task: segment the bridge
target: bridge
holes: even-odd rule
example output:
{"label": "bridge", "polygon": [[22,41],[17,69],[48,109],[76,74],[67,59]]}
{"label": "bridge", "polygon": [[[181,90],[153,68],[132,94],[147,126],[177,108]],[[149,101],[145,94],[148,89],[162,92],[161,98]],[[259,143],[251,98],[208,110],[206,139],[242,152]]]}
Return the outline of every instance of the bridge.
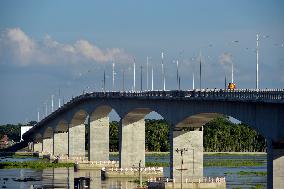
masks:
{"label": "bridge", "polygon": [[[109,160],[109,114],[113,108],[120,117],[119,136],[119,166],[122,168],[137,166],[140,160],[145,166],[145,123],[144,119],[146,115],[153,111],[161,115],[167,122],[170,126],[170,174],[172,178],[179,178],[179,174],[175,168],[180,168],[181,163],[179,154],[175,152],[176,149],[187,148],[188,150],[184,155],[184,162],[183,166],[187,168],[183,174],[188,177],[203,177],[203,125],[221,114],[233,117],[248,125],[266,138],[267,142],[267,182],[268,188],[281,188],[284,184],[284,89],[274,90],[248,90],[250,89],[239,90],[201,89],[203,90],[177,91],[153,91],[131,92],[98,92],[86,93],[71,99],[71,100],[43,119],[27,132],[23,135],[23,139],[32,143],[34,151],[43,152],[48,152],[54,155],[66,155],[70,158],[75,157],[85,157],[85,128],[89,129],[88,160],[93,161],[105,161]],[[88,127],[84,128],[87,123]]]}

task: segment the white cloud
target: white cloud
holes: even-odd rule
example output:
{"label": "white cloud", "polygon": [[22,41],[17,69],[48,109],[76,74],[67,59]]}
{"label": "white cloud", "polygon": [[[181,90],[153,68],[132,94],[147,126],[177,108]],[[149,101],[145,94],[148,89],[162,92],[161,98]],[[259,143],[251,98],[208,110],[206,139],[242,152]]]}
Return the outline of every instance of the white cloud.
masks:
{"label": "white cloud", "polygon": [[122,49],[118,48],[112,48],[102,49],[93,44],[86,40],[79,40],[71,44],[67,44],[61,43],[55,40],[50,36],[46,35],[42,41],[36,41],[31,38],[26,34],[19,28],[12,28],[10,29],[6,29],[2,34],[0,40],[0,63],[2,62],[18,64],[22,65],[35,64],[54,64],[68,62],[74,63],[89,62],[105,63],[111,61],[115,60],[117,62],[129,62],[131,56]]}
{"label": "white cloud", "polygon": [[232,55],[228,53],[224,53],[220,55],[219,58],[219,63],[222,65],[231,64],[233,62],[232,59]]}

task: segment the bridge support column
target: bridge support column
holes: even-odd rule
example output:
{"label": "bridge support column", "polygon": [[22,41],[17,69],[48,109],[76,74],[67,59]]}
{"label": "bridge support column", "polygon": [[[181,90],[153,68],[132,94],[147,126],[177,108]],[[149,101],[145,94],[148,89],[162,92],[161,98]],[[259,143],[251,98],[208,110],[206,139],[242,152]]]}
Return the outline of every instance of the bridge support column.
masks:
{"label": "bridge support column", "polygon": [[53,150],[53,152],[55,156],[60,155],[67,155],[68,153],[68,133],[66,132],[56,132],[58,133],[54,133]]}
{"label": "bridge support column", "polygon": [[33,151],[36,152],[42,152],[42,142],[33,142]]}
{"label": "bridge support column", "polygon": [[275,143],[271,141],[268,141],[267,143],[268,148],[267,153],[267,188],[272,189],[278,189],[283,188],[284,184],[284,143]]}
{"label": "bridge support column", "polygon": [[69,123],[68,134],[68,156],[71,157],[85,157],[85,125],[83,124],[73,126],[70,124]]}
{"label": "bridge support column", "polygon": [[[175,178],[179,183],[181,178],[181,171],[176,169],[181,169],[181,163],[182,165],[182,169],[187,169],[182,172],[184,178],[198,178],[203,177],[203,132],[201,128],[192,128],[191,127],[192,131],[171,131],[170,135],[172,135],[171,139],[170,164],[170,172],[171,178]],[[176,151],[177,149],[181,150],[182,149],[187,149],[183,153],[183,165],[182,162],[181,152]]]}
{"label": "bridge support column", "polygon": [[43,147],[42,151],[45,152],[52,154],[53,154],[53,138],[44,138],[43,141],[43,145],[42,143]]}
{"label": "bridge support column", "polygon": [[88,159],[91,161],[108,161],[109,159],[109,118],[107,115],[106,117],[102,117],[97,119],[90,122],[89,123],[89,138]]}
{"label": "bridge support column", "polygon": [[135,166],[136,168],[139,164],[140,160],[141,160],[141,166],[145,166],[145,122],[144,118],[142,119],[137,120],[133,121],[133,120],[123,118],[120,122],[119,134],[120,140],[119,151],[120,149],[120,155],[119,164],[121,168],[127,168]]}

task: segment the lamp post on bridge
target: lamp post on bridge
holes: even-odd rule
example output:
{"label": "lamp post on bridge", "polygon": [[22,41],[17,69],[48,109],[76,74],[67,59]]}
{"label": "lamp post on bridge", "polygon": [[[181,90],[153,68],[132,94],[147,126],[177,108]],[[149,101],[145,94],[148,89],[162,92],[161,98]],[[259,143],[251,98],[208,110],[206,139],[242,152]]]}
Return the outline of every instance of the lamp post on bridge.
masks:
{"label": "lamp post on bridge", "polygon": [[142,93],[143,89],[143,81],[142,83],[143,79],[143,75],[142,74],[143,70],[143,66],[141,64],[140,71],[140,90]]}

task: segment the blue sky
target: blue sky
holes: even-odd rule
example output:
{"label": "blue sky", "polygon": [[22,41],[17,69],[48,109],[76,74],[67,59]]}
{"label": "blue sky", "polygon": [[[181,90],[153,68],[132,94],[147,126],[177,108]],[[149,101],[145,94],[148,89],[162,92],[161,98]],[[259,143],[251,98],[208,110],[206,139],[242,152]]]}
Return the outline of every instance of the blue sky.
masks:
{"label": "blue sky", "polygon": [[176,89],[175,70],[175,65],[173,61],[179,59],[180,65],[181,86],[184,90],[192,88],[192,73],[196,73],[196,87],[198,82],[198,62],[200,49],[202,53],[201,57],[203,64],[203,88],[223,88],[225,74],[230,80],[230,65],[234,63],[235,71],[234,79],[238,88],[255,88],[255,56],[256,33],[261,33],[260,48],[260,88],[284,88],[284,1],[278,0],[267,1],[263,0],[248,0],[230,1],[226,0],[176,1],[149,0],[141,1],[69,1],[65,0],[57,1],[0,1],[0,123],[17,123],[37,119],[37,111],[43,112],[43,103],[48,103],[50,108],[51,95],[54,94],[57,101],[59,88],[62,97],[66,100],[73,96],[80,94],[84,89],[93,90],[100,90],[103,70],[107,72],[107,88],[111,90],[111,67],[113,59],[116,64],[116,90],[121,89],[121,75],[122,69],[126,69],[126,87],[129,91],[132,86],[132,63],[135,56],[137,67],[137,88],[139,88],[139,67],[143,65],[144,90],[146,86],[146,55],[151,57],[150,64],[154,70],[154,89],[162,89],[161,72],[161,50],[165,51],[165,62],[167,89]]}

